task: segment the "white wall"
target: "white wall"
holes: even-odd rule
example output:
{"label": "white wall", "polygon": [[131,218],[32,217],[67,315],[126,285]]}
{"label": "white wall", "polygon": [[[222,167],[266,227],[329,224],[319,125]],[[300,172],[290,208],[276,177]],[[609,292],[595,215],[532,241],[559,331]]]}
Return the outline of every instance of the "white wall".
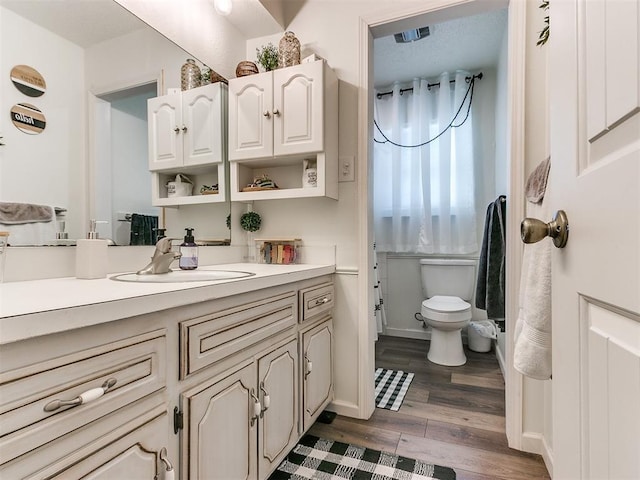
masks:
{"label": "white wall", "polygon": [[[0,59],[0,94],[0,130],[4,136],[0,166],[0,200],[7,201],[43,204],[67,208],[67,229],[72,237],[77,237],[85,228],[82,219],[84,215],[84,169],[85,98],[80,94],[84,86],[83,49],[27,20],[4,7],[0,7]],[[10,108],[17,103],[28,103],[40,109],[46,118],[46,129],[38,135],[29,135],[21,132],[13,126],[9,117]],[[44,77],[47,89],[44,95],[36,98],[28,97],[17,90],[10,81],[10,72],[13,67],[22,64],[33,67]]]}

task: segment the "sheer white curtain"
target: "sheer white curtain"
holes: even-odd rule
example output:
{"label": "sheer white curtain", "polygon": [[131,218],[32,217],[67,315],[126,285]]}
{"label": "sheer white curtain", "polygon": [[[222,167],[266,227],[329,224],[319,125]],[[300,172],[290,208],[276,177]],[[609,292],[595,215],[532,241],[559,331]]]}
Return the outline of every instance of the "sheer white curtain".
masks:
{"label": "sheer white curtain", "polygon": [[[404,148],[387,143],[375,143],[373,175],[374,181],[374,225],[376,242],[378,251],[394,252],[460,254],[474,253],[478,250],[475,217],[475,194],[472,113],[468,108],[472,93],[465,78],[471,75],[461,71],[453,75],[445,73],[439,77],[440,87],[429,87],[426,79],[415,79],[412,84],[413,92],[400,93],[400,84],[393,85],[393,94],[375,100],[375,118],[384,135],[392,142],[403,145],[419,145],[443,133],[435,140],[417,148]],[[383,136],[376,130],[373,138],[385,142]],[[453,126],[462,125],[456,128],[446,128],[453,122]]]}

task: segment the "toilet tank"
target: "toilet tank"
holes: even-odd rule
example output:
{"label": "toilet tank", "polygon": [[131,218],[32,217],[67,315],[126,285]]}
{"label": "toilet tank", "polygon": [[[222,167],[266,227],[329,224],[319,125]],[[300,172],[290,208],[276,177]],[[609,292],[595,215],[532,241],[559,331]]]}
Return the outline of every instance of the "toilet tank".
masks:
{"label": "toilet tank", "polygon": [[476,280],[476,260],[470,259],[448,259],[426,258],[420,260],[420,267],[423,293],[426,299],[437,295],[457,296],[466,301],[470,301],[473,296]]}

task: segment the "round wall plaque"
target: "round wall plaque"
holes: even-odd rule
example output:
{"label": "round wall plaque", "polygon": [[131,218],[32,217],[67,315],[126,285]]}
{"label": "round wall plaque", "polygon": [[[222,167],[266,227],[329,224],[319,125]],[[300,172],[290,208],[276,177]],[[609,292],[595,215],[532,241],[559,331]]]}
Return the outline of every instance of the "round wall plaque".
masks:
{"label": "round wall plaque", "polygon": [[44,79],[40,73],[33,68],[26,65],[18,65],[13,67],[10,73],[11,80],[17,89],[24,94],[30,97],[38,97],[44,94],[46,90],[46,84]]}
{"label": "round wall plaque", "polygon": [[14,105],[11,109],[11,119],[14,126],[24,133],[33,135],[41,133],[46,128],[46,121],[45,117],[39,109],[32,105],[24,103]]}

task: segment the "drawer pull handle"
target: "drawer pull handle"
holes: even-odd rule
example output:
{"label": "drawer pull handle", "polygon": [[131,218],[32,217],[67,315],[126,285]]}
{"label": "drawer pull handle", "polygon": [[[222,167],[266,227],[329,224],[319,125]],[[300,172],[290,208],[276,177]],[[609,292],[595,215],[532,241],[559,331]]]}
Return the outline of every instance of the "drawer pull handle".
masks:
{"label": "drawer pull handle", "polygon": [[165,470],[164,480],[175,480],[175,471],[172,464],[169,460],[167,455],[167,451],[165,447],[163,447],[160,452],[159,457],[163,464],[164,464]]}
{"label": "drawer pull handle", "polygon": [[91,402],[99,398],[117,383],[116,378],[110,378],[105,381],[101,387],[88,390],[82,393],[77,397],[71,400],[63,400],[55,399],[48,403],[44,407],[44,411],[51,412],[63,407],[70,406],[76,406]]}
{"label": "drawer pull handle", "polygon": [[264,386],[264,382],[260,382],[260,388],[263,393],[262,407],[263,407],[261,411],[261,416],[267,411],[270,405],[270,396],[268,392],[266,390]]}
{"label": "drawer pull handle", "polygon": [[326,297],[320,298],[322,299],[317,299],[315,303],[315,306],[321,305],[329,302],[329,298],[325,296]]}
{"label": "drawer pull handle", "polygon": [[305,357],[306,365],[305,380],[311,372],[313,367],[313,364],[311,360],[310,361],[306,354]]}
{"label": "drawer pull handle", "polygon": [[250,390],[250,394],[254,401],[253,410],[253,415],[251,418],[251,424],[249,425],[253,426],[258,419],[260,418],[260,414],[262,410],[261,405],[259,400],[256,396],[255,394],[255,390],[253,388]]}

